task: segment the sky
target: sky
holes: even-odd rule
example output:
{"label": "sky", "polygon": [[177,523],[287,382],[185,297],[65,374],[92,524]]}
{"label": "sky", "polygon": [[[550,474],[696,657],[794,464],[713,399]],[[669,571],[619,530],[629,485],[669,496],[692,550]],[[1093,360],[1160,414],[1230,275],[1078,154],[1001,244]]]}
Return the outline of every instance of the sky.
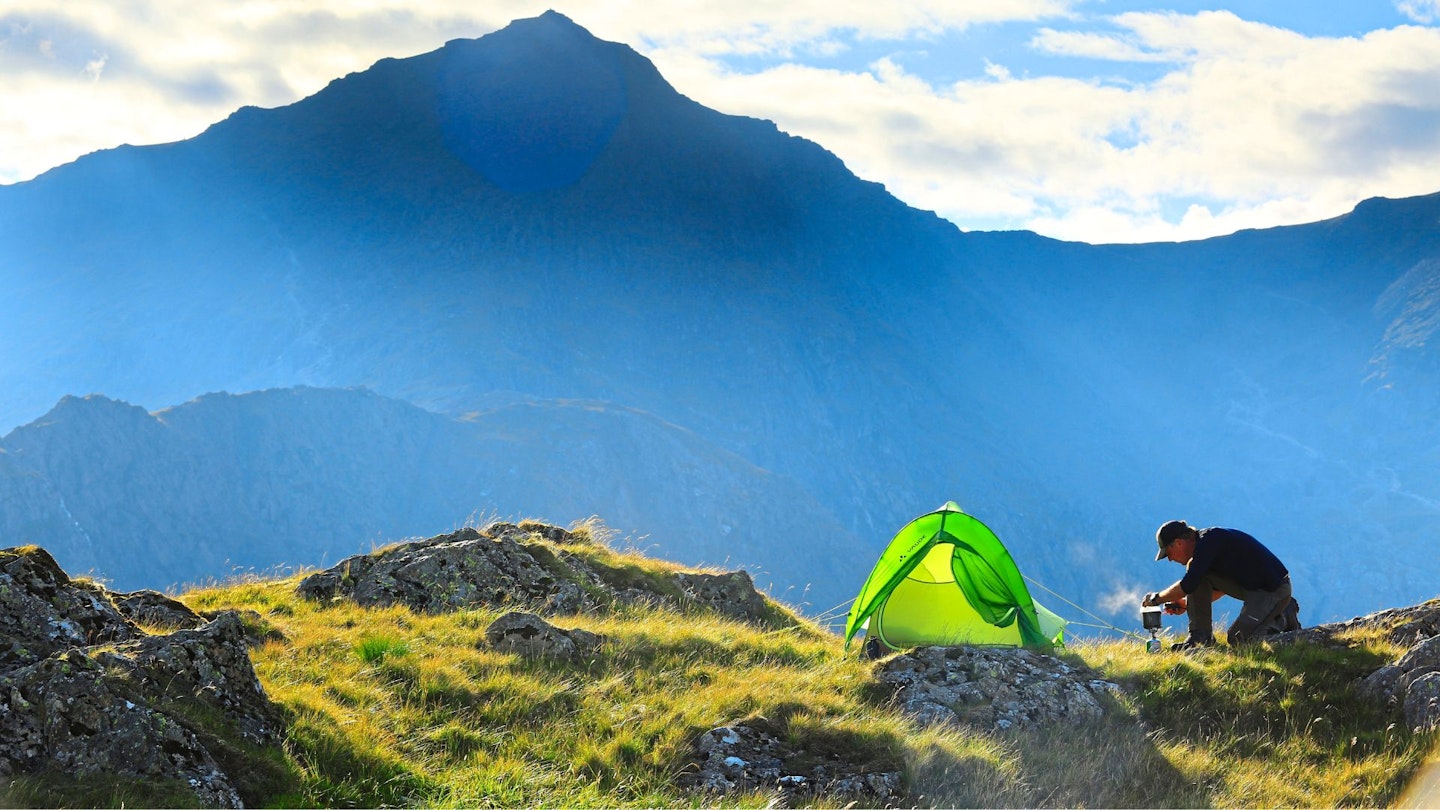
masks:
{"label": "sky", "polygon": [[426,53],[455,38],[480,37],[516,19],[556,9],[603,39],[624,42],[652,60],[678,91],[718,111],[771,119],[784,131],[819,142],[863,179],[875,181],[912,206],[934,211],[966,230],[1028,229],[1051,237],[1095,243],[1187,240],[1338,216],[1369,196],[1401,197],[1440,192],[1440,0],[1219,0],[1215,2],[1115,0],[667,0],[663,3],[591,0],[0,0],[0,184],[21,182],[97,149],[189,139],[242,106],[283,107],[381,59]]}

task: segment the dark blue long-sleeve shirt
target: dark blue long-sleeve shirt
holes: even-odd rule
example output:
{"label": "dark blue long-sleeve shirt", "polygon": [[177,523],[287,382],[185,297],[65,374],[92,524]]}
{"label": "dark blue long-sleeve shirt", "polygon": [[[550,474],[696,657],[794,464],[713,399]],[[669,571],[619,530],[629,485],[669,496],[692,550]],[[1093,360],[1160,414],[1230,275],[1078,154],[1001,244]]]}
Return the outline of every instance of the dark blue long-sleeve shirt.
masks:
{"label": "dark blue long-sleeve shirt", "polygon": [[1194,553],[1180,584],[1183,591],[1188,595],[1198,587],[1200,580],[1208,574],[1214,573],[1232,580],[1248,590],[1276,590],[1288,574],[1288,570],[1272,552],[1252,536],[1239,530],[1212,527],[1199,530]]}

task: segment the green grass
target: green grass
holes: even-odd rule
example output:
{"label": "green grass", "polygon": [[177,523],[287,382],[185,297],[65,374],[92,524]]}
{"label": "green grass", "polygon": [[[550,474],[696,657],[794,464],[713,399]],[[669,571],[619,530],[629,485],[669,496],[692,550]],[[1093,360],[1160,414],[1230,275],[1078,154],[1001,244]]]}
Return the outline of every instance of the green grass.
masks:
{"label": "green grass", "polygon": [[[1303,644],[1149,655],[1136,642],[1076,643],[1062,655],[1097,669],[1129,690],[1106,718],[1083,725],[994,734],[971,729],[919,727],[898,713],[873,679],[873,663],[843,649],[838,638],[776,606],[781,620],[754,627],[698,610],[639,604],[551,620],[559,626],[584,628],[606,638],[591,659],[579,664],[528,659],[492,649],[483,631],[501,612],[479,609],[430,616],[399,607],[365,609],[344,600],[319,605],[294,596],[299,576],[207,587],[181,596],[194,610],[252,609],[251,625],[269,635],[252,653],[258,675],[289,721],[285,745],[268,758],[236,748],[245,799],[250,806],[617,807],[767,806],[775,797],[762,791],[720,799],[684,793],[675,785],[698,735],[718,725],[743,720],[791,742],[815,762],[833,756],[905,774],[908,803],[924,806],[1040,807],[1379,806],[1395,802],[1436,738],[1394,726],[1395,716],[1356,697],[1354,682],[1400,653],[1377,632],[1353,636],[1345,649]],[[16,783],[4,801],[21,806],[57,804],[109,806],[176,804],[169,787],[113,784],[83,794],[46,793],[57,785],[35,776]],[[556,554],[583,554],[618,585],[666,583],[676,567],[593,544],[551,550]]]}
{"label": "green grass", "polygon": [[48,772],[0,779],[0,808],[73,807],[115,808],[134,807],[159,808],[186,808],[195,806],[196,796],[182,780],[166,781],[131,779],[102,775],[87,775],[83,780],[70,773]]}

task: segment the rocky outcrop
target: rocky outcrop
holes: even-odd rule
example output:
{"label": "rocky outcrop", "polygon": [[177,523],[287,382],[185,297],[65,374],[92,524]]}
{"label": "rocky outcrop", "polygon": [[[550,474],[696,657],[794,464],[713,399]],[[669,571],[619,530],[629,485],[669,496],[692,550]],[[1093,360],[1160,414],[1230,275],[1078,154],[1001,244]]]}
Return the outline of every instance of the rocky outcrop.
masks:
{"label": "rocky outcrop", "polygon": [[1358,689],[1362,695],[1401,711],[1406,726],[1418,732],[1440,727],[1440,634],[1426,639],[1412,647],[1392,664],[1382,667],[1360,681]]}
{"label": "rocky outcrop", "polygon": [[[196,717],[219,718],[227,733],[258,746],[278,745],[283,724],[279,714],[262,689],[248,655],[245,629],[237,615],[226,612],[208,621],[160,594],[112,594],[97,585],[71,580],[45,551],[31,547],[0,550],[0,621],[8,646],[0,660],[0,777],[31,773],[120,776],[148,782],[175,781],[188,786],[200,806],[239,807],[243,797],[219,764],[231,754],[213,724],[201,724]],[[161,635],[148,635],[139,625],[150,627],[182,624],[190,627]]]}
{"label": "rocky outcrop", "polygon": [[[471,527],[427,540],[399,545],[373,554],[352,556],[331,568],[303,579],[297,591],[306,598],[322,600],[347,597],[364,606],[407,605],[419,611],[434,613],[481,606],[540,609],[560,591],[560,578],[540,562],[555,559],[547,550],[540,557],[534,547],[517,541],[515,532],[495,531],[493,525],[483,533]],[[585,602],[576,600],[577,610]]]}
{"label": "rocky outcrop", "polygon": [[72,581],[48,553],[37,547],[0,550],[0,671],[38,662],[68,649],[133,639],[139,632],[106,597],[103,589],[93,584]]}
{"label": "rocky outcrop", "polygon": [[729,617],[754,623],[763,623],[771,618],[773,610],[756,589],[749,573],[743,570],[718,574],[692,573],[681,572],[675,575],[676,583],[690,600]]}
{"label": "rocky outcrop", "polygon": [[1419,605],[1385,610],[1345,621],[1321,625],[1266,639],[1271,643],[1303,641],[1324,644],[1345,644],[1344,635],[1357,630],[1381,629],[1388,640],[1407,649],[1396,661],[1376,670],[1360,680],[1356,688],[1360,695],[1400,713],[1406,727],[1419,732],[1440,727],[1440,599],[1433,599]]}
{"label": "rocky outcrop", "polygon": [[893,690],[897,703],[904,711],[922,723],[963,725],[998,731],[1096,719],[1106,712],[1107,696],[1118,693],[1121,688],[1083,665],[1066,663],[1058,658],[1024,649],[973,647],[921,647],[884,660],[877,666],[876,679]]}
{"label": "rocky outcrop", "polygon": [[802,742],[791,741],[783,731],[764,718],[753,718],[712,729],[702,734],[694,744],[691,767],[680,776],[681,785],[699,792],[718,796],[762,790],[774,790],[777,796],[768,806],[787,807],[818,798],[865,807],[889,806],[903,796],[903,776],[898,762],[893,769],[874,770],[859,764],[805,750]]}
{"label": "rocky outcrop", "polygon": [[1349,631],[1378,628],[1383,630],[1391,642],[1408,648],[1440,633],[1440,599],[1434,599],[1418,605],[1384,610],[1345,621],[1319,625],[1302,630],[1268,637],[1266,642],[1309,641],[1319,643],[1337,643],[1336,639]]}
{"label": "rocky outcrop", "polygon": [[640,573],[623,563],[607,564],[604,554],[579,554],[572,548],[588,541],[561,528],[538,523],[493,523],[481,529],[466,528],[453,533],[349,558],[302,580],[297,591],[306,598],[320,600],[347,598],[367,606],[406,605],[418,611],[431,613],[479,607],[508,609],[553,616],[628,604],[654,604],[680,609],[700,608],[742,621],[778,627],[795,621],[763,597],[746,571],[718,573],[652,571]]}

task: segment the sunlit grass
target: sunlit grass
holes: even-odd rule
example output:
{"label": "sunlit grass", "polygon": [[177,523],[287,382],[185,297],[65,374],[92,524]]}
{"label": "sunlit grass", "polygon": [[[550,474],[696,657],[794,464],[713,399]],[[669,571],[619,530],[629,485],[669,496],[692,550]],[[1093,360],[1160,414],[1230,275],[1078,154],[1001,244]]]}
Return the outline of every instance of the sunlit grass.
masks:
{"label": "sunlit grass", "polygon": [[1345,648],[1304,642],[1274,645],[1264,643],[1185,654],[1148,655],[1132,643],[1080,645],[1074,651],[1091,664],[1131,687],[1138,712],[1155,728],[1154,745],[1186,783],[1198,787],[1205,803],[1223,806],[1371,806],[1392,803],[1433,742],[1433,734],[1414,735],[1397,727],[1386,709],[1360,697],[1355,688],[1359,680],[1401,653],[1379,630],[1352,634]]}
{"label": "sunlit grass", "polygon": [[[835,749],[892,771],[903,768],[908,723],[893,713],[869,711],[865,698],[870,664],[843,653],[833,636],[791,617],[786,628],[757,627],[702,612],[633,604],[597,614],[553,618],[558,625],[595,631],[607,639],[591,660],[576,664],[531,660],[491,649],[482,637],[499,612],[481,609],[438,615],[418,614],[404,608],[364,609],[344,601],[321,605],[292,596],[297,579],[193,591],[184,598],[197,609],[253,609],[284,637],[254,650],[257,671],[271,697],[292,715],[289,750],[302,782],[299,804],[396,804],[448,806],[666,806],[708,804],[705,798],[681,793],[675,783],[699,734],[719,724],[747,719],[808,741],[813,752]],[[670,565],[590,548],[577,552],[605,557],[607,576],[632,586],[674,570]],[[761,807],[774,797],[761,792],[726,802]]]}

